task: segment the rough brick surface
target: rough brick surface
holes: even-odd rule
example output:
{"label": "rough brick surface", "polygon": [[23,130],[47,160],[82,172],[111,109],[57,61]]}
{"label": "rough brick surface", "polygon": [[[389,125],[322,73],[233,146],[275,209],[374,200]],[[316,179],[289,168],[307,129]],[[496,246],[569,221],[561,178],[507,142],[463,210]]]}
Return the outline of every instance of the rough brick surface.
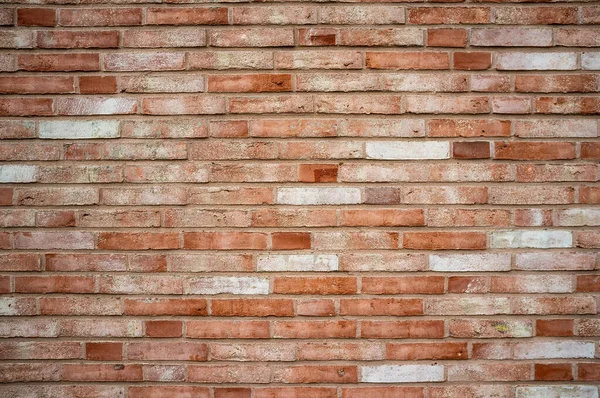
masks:
{"label": "rough brick surface", "polygon": [[600,378],[600,120],[600,8],[595,0],[2,0],[0,14],[0,398],[598,398]]}

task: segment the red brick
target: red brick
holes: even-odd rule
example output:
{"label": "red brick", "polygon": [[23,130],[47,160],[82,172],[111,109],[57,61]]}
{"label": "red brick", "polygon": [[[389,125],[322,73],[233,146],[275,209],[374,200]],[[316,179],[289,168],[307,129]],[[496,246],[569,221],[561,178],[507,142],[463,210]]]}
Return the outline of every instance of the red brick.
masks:
{"label": "red brick", "polygon": [[222,299],[216,300],[212,300],[212,314],[215,316],[257,316],[261,317],[268,316],[293,316],[294,312],[292,300],[288,299],[228,299],[230,300]]}
{"label": "red brick", "polygon": [[106,361],[117,361],[122,360],[123,347],[123,343],[119,342],[99,342],[95,343],[91,342],[87,342],[85,346],[87,360]]}
{"label": "red brick", "polygon": [[332,316],[336,314],[335,306],[333,300],[325,299],[308,299],[303,301],[297,302],[297,314],[303,316]]}
{"label": "red brick", "polygon": [[44,277],[30,276],[17,276],[15,279],[15,292],[20,293],[93,293],[95,290],[95,278],[87,276],[48,276]]}
{"label": "red brick", "polygon": [[38,254],[28,253],[4,253],[0,255],[0,267],[4,272],[15,271],[41,271],[40,258]]}
{"label": "red brick", "polygon": [[583,159],[600,159],[600,143],[590,142],[585,142],[581,143],[581,153],[580,157]]}
{"label": "red brick", "polygon": [[357,291],[357,285],[356,278],[352,277],[275,277],[273,283],[273,293],[280,294],[299,294],[322,295],[334,295],[355,294]]}
{"label": "red brick", "polygon": [[32,342],[7,342],[0,344],[0,357],[5,360],[55,359],[53,360],[68,359],[81,359],[81,344],[78,342],[46,342],[42,343]]}
{"label": "red brick", "polygon": [[289,232],[282,232],[280,233],[274,233],[271,235],[272,243],[272,250],[292,250],[311,249],[311,233]]}
{"label": "red brick", "polygon": [[386,227],[409,226],[421,226],[425,225],[423,210],[419,209],[395,210],[397,209],[384,209],[380,210],[341,210],[341,225],[347,226],[372,227],[377,227],[381,226]]}
{"label": "red brick", "polygon": [[160,8],[150,8],[147,10],[146,23],[160,25],[220,25],[228,23],[228,9],[223,7],[198,8],[174,8],[162,7]]}
{"label": "red brick", "polygon": [[180,247],[179,242],[179,233],[135,233],[115,232],[113,233],[100,233],[98,236],[98,248],[112,250],[140,250],[151,249],[155,250],[176,249]]}
{"label": "red brick", "polygon": [[0,116],[48,116],[53,114],[53,100],[49,98],[48,99],[44,98],[9,98],[0,100]]}
{"label": "red brick", "polygon": [[342,398],[393,398],[397,397],[410,398],[421,398],[425,397],[425,391],[423,387],[406,387],[394,386],[392,387],[370,387],[348,388],[342,388]]}
{"label": "red brick", "polygon": [[4,294],[12,292],[11,291],[11,280],[10,276],[3,276],[5,277],[0,277],[0,293]]}
{"label": "red brick", "polygon": [[576,292],[600,292],[600,276],[594,275],[577,275],[577,281]]}
{"label": "red brick", "polygon": [[56,25],[56,10],[47,8],[18,8],[17,11],[17,25],[22,26],[40,26],[51,27]]}
{"label": "red brick", "polygon": [[87,53],[81,54],[31,54],[19,55],[18,60],[19,69],[27,71],[43,72],[52,71],[63,71],[67,72],[74,71],[100,71],[99,54]]}
{"label": "red brick", "polygon": [[453,64],[455,69],[464,70],[483,70],[487,69],[491,67],[491,53],[485,52],[455,52],[453,56],[454,62]]}
{"label": "red brick", "polygon": [[465,29],[453,29],[442,28],[438,29],[428,29],[427,34],[427,45],[431,47],[465,47],[467,42],[467,33]]}
{"label": "red brick", "polygon": [[337,398],[337,389],[330,387],[258,387],[254,389],[255,398],[293,398],[305,396],[308,396],[316,398]]}
{"label": "red brick", "polygon": [[188,249],[203,250],[238,250],[242,249],[257,250],[263,250],[267,248],[267,235],[262,233],[240,232],[186,232],[184,235],[184,248]]}
{"label": "red brick", "polygon": [[482,294],[488,292],[488,278],[484,277],[470,276],[466,276],[462,277],[459,276],[455,277],[448,277],[448,292],[453,293],[463,293]]}
{"label": "red brick", "polygon": [[158,360],[198,361],[206,361],[208,354],[208,348],[206,344],[194,342],[180,341],[170,341],[166,342],[160,341],[152,341],[148,342],[136,342],[128,343],[127,348],[127,356],[129,360],[139,361]]}
{"label": "red brick", "polygon": [[338,165],[332,164],[301,164],[299,167],[299,175],[298,179],[302,182],[309,182],[328,183],[337,182],[338,170]]}
{"label": "red brick", "polygon": [[575,159],[575,144],[566,142],[495,142],[495,151],[494,158],[506,160],[550,160],[571,159]]}
{"label": "red brick", "polygon": [[80,76],[79,79],[79,85],[80,93],[85,94],[106,94],[115,93],[117,90],[117,82],[116,77],[112,76]]}
{"label": "red brick", "polygon": [[266,74],[244,75],[235,74],[237,75],[214,75],[208,76],[208,92],[269,92],[292,91],[292,77],[288,74]]}
{"label": "red brick", "polygon": [[466,250],[482,250],[486,248],[486,236],[484,233],[470,232],[409,232],[403,234],[403,248],[426,250],[455,250],[459,249]]}
{"label": "red brick", "polygon": [[510,136],[511,125],[510,121],[492,120],[471,120],[435,119],[429,121],[429,135],[433,137],[463,137],[494,136]]}
{"label": "red brick", "polygon": [[487,142],[474,141],[476,142],[454,142],[452,147],[453,149],[453,157],[461,159],[484,159],[490,157],[490,144]]}
{"label": "red brick", "polygon": [[145,323],[146,337],[182,337],[182,327],[183,323],[180,321],[147,321]]}
{"label": "red brick", "polygon": [[359,315],[366,316],[379,315],[402,316],[420,315],[423,314],[423,303],[421,299],[392,299],[384,298],[368,299],[342,299],[340,303],[340,315]]}
{"label": "red brick", "polygon": [[62,366],[61,376],[62,380],[69,381],[102,381],[113,382],[136,381],[142,381],[142,366],[138,365],[86,364],[66,364]]}
{"label": "red brick", "polygon": [[515,92],[540,92],[544,93],[551,92],[594,92],[598,83],[596,76],[590,75],[552,75],[548,76],[528,75],[520,75],[515,77]]}
{"label": "red brick", "polygon": [[578,380],[585,381],[600,381],[600,368],[599,364],[595,363],[578,363]]}
{"label": "red brick", "polygon": [[54,77],[50,78],[42,77],[2,77],[0,80],[0,92],[10,94],[42,94],[65,93],[72,93],[74,90],[74,79],[70,77]]}
{"label": "red brick", "polygon": [[408,17],[408,21],[412,24],[482,24],[490,22],[490,9],[485,7],[424,7],[420,8],[413,8],[409,10]]}
{"label": "red brick", "polygon": [[268,321],[229,321],[201,320],[199,321],[188,321],[186,327],[186,336],[190,338],[219,339],[225,338],[240,339],[262,339],[269,338],[270,334]]}
{"label": "red brick", "polygon": [[449,58],[448,53],[440,52],[404,52],[400,53],[386,52],[366,52],[366,67],[373,69],[391,69],[395,70],[412,69],[449,69]]}
{"label": "red brick", "polygon": [[207,315],[207,303],[205,299],[125,299],[125,314],[129,315],[146,316],[172,315],[173,316],[198,316]]}
{"label": "red brick", "polygon": [[600,188],[598,187],[587,186],[583,186],[579,188],[579,203],[588,203],[586,204],[600,203]]}
{"label": "red brick", "polygon": [[338,32],[337,29],[327,28],[299,28],[298,31],[298,44],[302,46],[332,46],[336,44]]}
{"label": "red brick", "polygon": [[196,398],[210,398],[210,390],[208,387],[198,386],[170,386],[167,385],[163,386],[132,386],[128,387],[128,398],[167,398],[176,396],[183,398],[191,397]]}
{"label": "red brick", "polygon": [[418,277],[409,277],[398,277],[394,278],[388,277],[363,277],[361,292],[369,294],[443,294],[444,290],[445,278],[440,276]]}
{"label": "red brick", "polygon": [[252,390],[249,388],[218,388],[214,390],[214,398],[251,398]]}
{"label": "red brick", "polygon": [[467,343],[413,343],[391,343],[386,345],[386,359],[395,360],[468,360]]}
{"label": "red brick", "polygon": [[61,26],[81,26],[85,27],[94,26],[117,26],[142,25],[142,8],[79,8],[77,9],[60,9],[59,16],[59,21]]}
{"label": "red brick", "polygon": [[338,321],[276,321],[273,326],[273,337],[277,338],[308,339],[337,338],[352,338],[356,337],[357,329],[357,322],[350,320],[342,320]]}
{"label": "red brick", "polygon": [[535,380],[552,381],[568,381],[573,380],[572,368],[572,364],[535,364],[534,374]]}
{"label": "red brick", "polygon": [[600,99],[593,97],[538,97],[535,101],[535,112],[543,114],[578,114],[580,113],[586,115],[600,113]]}

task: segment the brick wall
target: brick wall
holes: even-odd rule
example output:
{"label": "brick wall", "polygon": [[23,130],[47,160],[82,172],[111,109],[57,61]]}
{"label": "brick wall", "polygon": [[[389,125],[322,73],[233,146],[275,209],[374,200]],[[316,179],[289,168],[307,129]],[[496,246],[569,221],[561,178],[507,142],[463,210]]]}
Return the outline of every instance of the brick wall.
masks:
{"label": "brick wall", "polygon": [[196,0],[3,0],[0,9],[0,223],[0,396],[10,398],[374,398],[597,398],[600,377],[599,166],[600,7],[597,1],[457,0],[389,2],[207,2]]}

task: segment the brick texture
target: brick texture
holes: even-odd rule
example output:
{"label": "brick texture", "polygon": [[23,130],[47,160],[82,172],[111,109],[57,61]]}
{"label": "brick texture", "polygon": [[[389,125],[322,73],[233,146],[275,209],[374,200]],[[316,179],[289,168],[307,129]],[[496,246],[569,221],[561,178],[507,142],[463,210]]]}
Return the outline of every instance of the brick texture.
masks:
{"label": "brick texture", "polygon": [[595,0],[277,0],[3,0],[0,9],[0,396],[10,398],[559,398],[598,398],[600,378],[600,165],[600,7]]}

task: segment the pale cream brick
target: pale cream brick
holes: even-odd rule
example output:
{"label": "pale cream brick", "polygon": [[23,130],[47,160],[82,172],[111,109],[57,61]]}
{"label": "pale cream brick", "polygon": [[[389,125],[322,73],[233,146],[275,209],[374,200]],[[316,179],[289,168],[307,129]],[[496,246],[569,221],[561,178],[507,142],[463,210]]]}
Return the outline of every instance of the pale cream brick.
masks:
{"label": "pale cream brick", "polygon": [[315,255],[311,254],[305,255],[300,254],[296,255],[261,255],[257,257],[257,271],[337,271],[339,267],[338,255],[332,255],[323,254]]}
{"label": "pale cream brick", "polygon": [[514,359],[551,359],[574,358],[594,358],[595,350],[595,342],[570,341],[553,341],[549,342],[523,343],[514,344]]}
{"label": "pale cream brick", "polygon": [[39,122],[39,137],[47,139],[88,139],[117,138],[120,136],[120,122],[115,120],[104,120],[82,121],[68,120],[70,121],[43,121]]}
{"label": "pale cream brick", "polygon": [[6,164],[0,166],[0,183],[29,183],[37,181],[38,173],[38,167],[31,165],[10,165]]}
{"label": "pale cream brick", "polygon": [[553,385],[549,386],[518,386],[516,389],[516,398],[598,398],[598,387],[591,385],[583,385],[579,386],[575,385]]}
{"label": "pale cream brick", "polygon": [[515,52],[497,53],[497,70],[573,70],[577,69],[577,54],[572,52],[558,53],[535,53]]}
{"label": "pale cream brick", "polygon": [[375,142],[366,142],[366,157],[370,159],[408,160],[437,159],[446,159],[450,157],[450,143],[446,141],[410,142],[400,142],[379,141]]}
{"label": "pale cream brick", "polygon": [[215,276],[211,277],[192,278],[184,281],[184,290],[186,294],[199,294],[208,295],[223,294],[246,295],[264,295],[269,294],[269,282],[268,278],[254,277],[228,276]]}
{"label": "pale cream brick", "polygon": [[403,383],[426,382],[439,382],[444,381],[444,366],[440,365],[410,364],[412,365],[386,365],[364,366],[360,366],[360,381],[364,383]]}
{"label": "pale cream brick", "polygon": [[519,230],[515,231],[496,231],[491,233],[491,248],[561,248],[572,247],[573,243],[572,232],[561,230]]}
{"label": "pale cream brick", "polygon": [[510,271],[511,267],[511,258],[510,254],[497,254],[488,253],[484,254],[462,254],[440,255],[429,255],[430,270],[441,272],[468,272],[472,271],[477,272],[488,271],[486,272],[505,271]]}
{"label": "pale cream brick", "polygon": [[338,187],[334,188],[321,187],[317,188],[279,188],[277,191],[277,204],[305,205],[315,205],[338,204],[357,204],[361,203],[361,193],[359,188],[350,188]]}

